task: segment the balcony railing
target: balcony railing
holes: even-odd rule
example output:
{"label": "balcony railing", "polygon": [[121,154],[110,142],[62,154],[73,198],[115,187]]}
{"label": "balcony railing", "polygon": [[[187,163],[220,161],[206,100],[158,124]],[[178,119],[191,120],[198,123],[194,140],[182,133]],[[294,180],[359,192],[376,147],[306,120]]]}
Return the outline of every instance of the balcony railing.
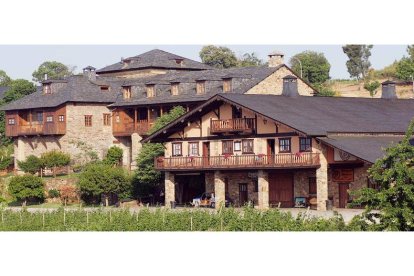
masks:
{"label": "balcony railing", "polygon": [[7,125],[6,130],[6,136],[13,137],[21,135],[23,136],[40,135],[61,135],[65,134],[66,130],[66,126],[64,122],[51,122],[49,123],[36,123],[21,125]]}
{"label": "balcony railing", "polygon": [[155,158],[155,168],[159,170],[177,170],[200,169],[206,170],[217,169],[236,169],[241,168],[245,169],[258,168],[290,168],[313,167],[317,167],[320,165],[319,158],[319,153],[298,153],[296,154],[254,155],[233,155],[229,156],[225,155],[219,156],[201,157],[197,156],[191,157],[168,157],[170,158],[161,157]]}
{"label": "balcony railing", "polygon": [[255,128],[255,118],[236,118],[238,119],[216,120],[211,119],[211,123],[210,130],[211,133],[215,133],[236,132],[252,132]]}
{"label": "balcony railing", "polygon": [[136,125],[134,122],[122,123],[114,123],[113,128],[113,134],[116,136],[129,136],[133,134],[133,133],[137,133],[140,135],[144,135],[148,133],[153,124],[153,121],[143,120],[138,120]]}

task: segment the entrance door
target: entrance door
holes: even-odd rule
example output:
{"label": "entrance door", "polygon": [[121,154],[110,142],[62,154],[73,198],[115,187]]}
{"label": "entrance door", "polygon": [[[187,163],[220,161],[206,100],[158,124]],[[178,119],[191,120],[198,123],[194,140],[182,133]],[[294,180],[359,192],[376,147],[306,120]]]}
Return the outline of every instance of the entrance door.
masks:
{"label": "entrance door", "polygon": [[267,156],[268,164],[272,164],[274,163],[275,147],[275,140],[273,139],[268,139],[267,142]]}
{"label": "entrance door", "polygon": [[248,201],[248,185],[245,183],[240,183],[239,186],[239,202],[240,206],[241,206],[245,205]]}
{"label": "entrance door", "polygon": [[349,191],[349,183],[339,183],[339,208],[345,208],[348,202],[349,198],[348,189]]}
{"label": "entrance door", "polygon": [[203,154],[202,152],[203,160],[203,166],[207,166],[209,165],[210,149],[210,142],[203,142]]}
{"label": "entrance door", "polygon": [[276,173],[269,173],[269,203],[274,206],[277,206],[280,202],[282,207],[294,207],[293,190],[293,177],[292,173],[280,172]]}

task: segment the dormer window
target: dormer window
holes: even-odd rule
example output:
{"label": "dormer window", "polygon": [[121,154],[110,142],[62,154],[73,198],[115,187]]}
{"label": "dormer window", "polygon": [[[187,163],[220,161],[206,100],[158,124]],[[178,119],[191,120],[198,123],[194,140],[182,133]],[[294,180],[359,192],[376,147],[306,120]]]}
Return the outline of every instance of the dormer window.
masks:
{"label": "dormer window", "polygon": [[179,83],[177,82],[173,83],[171,83],[171,95],[175,96],[179,95]]}
{"label": "dormer window", "polygon": [[100,90],[104,92],[110,91],[109,90],[109,86],[100,86]]}
{"label": "dormer window", "polygon": [[43,93],[46,94],[51,94],[51,85],[50,83],[48,84],[43,84]]}
{"label": "dormer window", "polygon": [[131,97],[131,86],[124,86],[123,89],[123,98],[126,99],[130,99]]}
{"label": "dormer window", "polygon": [[223,92],[231,92],[232,90],[232,78],[224,78],[223,81]]}
{"label": "dormer window", "polygon": [[205,94],[206,90],[205,92],[205,83],[207,83],[203,80],[199,80],[201,81],[197,81],[196,84],[196,93],[199,94]]}
{"label": "dormer window", "polygon": [[183,59],[176,58],[175,60],[176,64],[180,65],[181,67],[183,64]]}
{"label": "dormer window", "polygon": [[153,84],[147,84],[146,89],[146,93],[148,98],[154,97],[155,95],[155,85]]}

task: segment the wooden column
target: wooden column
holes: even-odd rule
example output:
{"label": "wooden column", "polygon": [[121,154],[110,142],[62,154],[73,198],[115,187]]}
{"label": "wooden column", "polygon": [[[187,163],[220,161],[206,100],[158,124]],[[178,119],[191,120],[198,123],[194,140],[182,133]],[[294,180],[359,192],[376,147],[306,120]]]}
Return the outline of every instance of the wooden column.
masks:
{"label": "wooden column", "polygon": [[163,114],[163,107],[161,105],[160,110],[160,116],[164,115]]}
{"label": "wooden column", "polygon": [[147,120],[149,124],[150,121],[150,109],[148,106],[147,111]]}
{"label": "wooden column", "polygon": [[135,108],[134,111],[134,131],[137,131],[138,127],[138,119],[137,108]]}

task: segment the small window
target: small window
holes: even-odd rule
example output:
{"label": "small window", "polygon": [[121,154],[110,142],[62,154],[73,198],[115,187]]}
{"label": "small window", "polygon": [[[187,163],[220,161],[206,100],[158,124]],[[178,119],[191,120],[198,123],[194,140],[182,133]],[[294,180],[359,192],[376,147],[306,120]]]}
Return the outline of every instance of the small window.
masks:
{"label": "small window", "polygon": [[197,142],[189,142],[189,156],[198,156],[199,154],[199,143]]}
{"label": "small window", "polygon": [[155,85],[154,85],[150,84],[152,85],[147,85],[146,92],[146,97],[151,98],[149,97],[154,97],[155,95]]}
{"label": "small window", "polygon": [[182,156],[182,143],[172,143],[172,156]]}
{"label": "small window", "polygon": [[311,195],[315,195],[317,194],[316,177],[309,177],[309,194]]}
{"label": "small window", "polygon": [[8,121],[8,125],[15,125],[15,118],[9,118]]}
{"label": "small window", "polygon": [[230,78],[225,78],[227,79],[223,79],[223,92],[231,92],[232,90],[232,79]]}
{"label": "small window", "polygon": [[242,153],[245,154],[250,153],[254,153],[253,146],[253,141],[255,140],[251,139],[246,139],[242,140]]}
{"label": "small window", "polygon": [[92,125],[92,115],[86,115],[84,116],[85,120],[85,126],[87,127],[91,127]]}
{"label": "small window", "polygon": [[233,140],[229,140],[225,141],[222,141],[222,153],[225,154],[233,154]]}
{"label": "small window", "polygon": [[103,122],[104,126],[110,126],[111,124],[111,114],[106,113],[104,114],[103,115]]}
{"label": "small window", "polygon": [[109,90],[109,86],[100,86],[100,90],[104,92],[110,91]]}
{"label": "small window", "polygon": [[282,153],[287,153],[291,152],[291,138],[279,138],[279,152]]}
{"label": "small window", "polygon": [[172,83],[171,86],[171,95],[175,96],[179,95],[179,83]]}
{"label": "small window", "polygon": [[36,121],[39,123],[43,123],[43,112],[37,112],[36,115]]}
{"label": "small window", "polygon": [[205,94],[205,81],[197,81],[196,84],[196,93],[199,94]]}
{"label": "small window", "polygon": [[65,116],[63,115],[59,115],[58,117],[58,121],[61,122],[65,122]]}
{"label": "small window", "polygon": [[51,85],[49,84],[44,84],[43,87],[43,93],[46,94],[51,94]]}
{"label": "small window", "polygon": [[48,115],[47,117],[46,115],[46,122],[51,123],[53,122],[53,116],[52,115]]}
{"label": "small window", "polygon": [[241,151],[241,141],[235,141],[234,144],[234,151]]}
{"label": "small window", "polygon": [[126,86],[124,87],[123,88],[123,95],[124,99],[130,99],[131,97],[131,86]]}
{"label": "small window", "polygon": [[118,125],[120,122],[120,116],[118,112],[115,116],[115,121]]}
{"label": "small window", "polygon": [[311,138],[303,137],[301,137],[299,138],[300,152],[310,152],[312,149],[312,145],[311,140],[312,142]]}

